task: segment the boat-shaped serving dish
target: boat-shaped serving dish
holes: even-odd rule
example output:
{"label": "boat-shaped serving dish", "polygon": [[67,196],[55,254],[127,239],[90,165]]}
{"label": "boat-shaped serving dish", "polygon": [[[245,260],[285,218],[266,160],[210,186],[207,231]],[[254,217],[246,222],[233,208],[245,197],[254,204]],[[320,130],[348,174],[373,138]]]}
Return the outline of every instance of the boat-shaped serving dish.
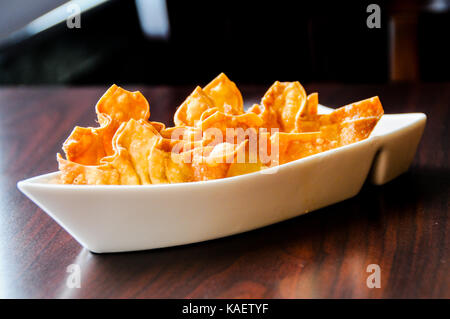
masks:
{"label": "boat-shaped serving dish", "polygon": [[[384,184],[406,171],[411,164],[426,123],[426,116],[422,113],[383,115],[369,138],[356,143],[333,149],[259,172],[211,181],[174,184],[132,186],[108,185],[102,186],[80,185],[63,185],[54,183],[58,172],[43,175],[18,182],[18,188],[65,229],[83,246],[95,253],[118,252],[151,249],[199,242],[244,232],[292,218],[347,199],[357,195],[367,177],[377,185]],[[328,113],[333,110],[319,105],[319,113]]]}

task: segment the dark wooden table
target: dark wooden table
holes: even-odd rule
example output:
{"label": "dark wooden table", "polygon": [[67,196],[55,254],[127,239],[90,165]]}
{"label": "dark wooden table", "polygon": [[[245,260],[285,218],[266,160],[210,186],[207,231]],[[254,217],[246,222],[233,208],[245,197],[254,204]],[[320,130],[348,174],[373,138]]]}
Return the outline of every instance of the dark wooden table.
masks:
{"label": "dark wooden table", "polygon": [[[449,253],[449,162],[450,84],[433,84],[372,86],[320,84],[307,86],[308,92],[319,91],[321,104],[336,106],[375,95],[379,95],[387,113],[404,112],[425,112],[428,116],[428,123],[416,157],[409,172],[384,186],[365,185],[359,195],[344,202],[278,224],[235,236],[192,245],[138,252],[98,255],[85,250],[48,216],[17,190],[16,184],[18,180],[57,170],[55,154],[74,125],[95,125],[94,104],[107,88],[68,88],[50,87],[28,88],[0,88],[0,297],[163,298],[400,298],[450,298]],[[148,87],[132,86],[127,89],[140,89],[150,101],[152,119],[169,123],[175,108],[194,87]],[[368,289],[366,266],[377,263],[381,269],[381,288]],[[66,266],[77,263],[81,268],[81,288],[67,288],[66,281],[69,275]],[[248,105],[260,99],[266,87],[244,87],[243,93]]]}

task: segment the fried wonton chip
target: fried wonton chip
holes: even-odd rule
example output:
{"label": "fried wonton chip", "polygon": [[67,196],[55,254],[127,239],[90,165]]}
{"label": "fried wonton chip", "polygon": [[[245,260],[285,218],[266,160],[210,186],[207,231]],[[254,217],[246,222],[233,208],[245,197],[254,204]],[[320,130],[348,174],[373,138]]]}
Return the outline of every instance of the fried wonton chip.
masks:
{"label": "fried wonton chip", "polygon": [[141,183],[138,175],[132,163],[131,157],[127,149],[123,148],[116,149],[115,154],[104,158],[99,166],[106,164],[110,164],[111,166],[115,168],[119,175],[119,180],[121,185],[140,185]]}
{"label": "fried wonton chip", "polygon": [[262,105],[264,106],[264,110],[261,115],[264,117],[266,128],[278,127],[282,132],[291,132],[295,130],[297,114],[303,109],[307,99],[306,92],[299,82],[280,82],[276,81],[265,94],[262,100]]}
{"label": "fried wonton chip", "polygon": [[[213,166],[224,163],[230,163],[234,162],[240,151],[242,154],[245,155],[245,148],[248,142],[243,140],[240,144],[236,144],[225,142],[216,145],[211,148],[207,147],[204,148],[208,150],[200,154],[198,158],[196,158],[194,153],[194,161],[200,162],[203,161],[209,165]],[[245,160],[245,156],[244,156],[242,156],[241,160]],[[200,159],[200,156],[204,158]]]}
{"label": "fried wonton chip", "polygon": [[313,119],[317,116],[318,110],[318,93],[312,93],[307,96],[307,100],[303,107],[304,108],[301,108],[297,116],[297,120],[299,117],[300,119],[304,118],[309,119]]}
{"label": "fried wonton chip", "polygon": [[218,111],[217,111],[206,118],[202,121],[197,123],[197,127],[201,128],[203,132],[208,129],[212,128],[216,128],[225,134],[227,128],[241,128],[245,129],[250,128],[258,128],[263,124],[263,120],[253,112],[249,112],[239,115],[231,115]]}
{"label": "fried wonton chip", "polygon": [[128,159],[135,172],[139,178],[139,184],[145,185],[146,184],[151,184],[149,176],[148,159],[151,150],[159,138],[159,132],[151,125],[142,120],[137,121],[131,118],[128,122],[122,124],[114,136],[113,143],[116,154],[109,158],[105,158],[104,161],[114,161],[116,155],[124,154],[128,154]]}
{"label": "fried wonton chip", "polygon": [[[278,133],[279,145],[279,156],[280,164],[328,150],[337,147],[346,145],[360,141],[368,137],[383,114],[383,109],[377,96],[375,97],[354,103],[337,109],[329,114],[317,115],[317,106],[318,102],[317,95],[310,95],[305,108],[301,110],[297,119],[297,129],[304,133]],[[271,140],[275,139],[272,135]]]}
{"label": "fried wonton chip", "polygon": [[216,112],[197,123],[202,132],[202,138],[205,145],[211,145],[213,146],[221,143],[225,141],[232,143],[239,143],[246,139],[257,139],[257,130],[263,123],[262,119],[257,115],[255,113],[249,112],[239,115],[231,115],[216,111]]}
{"label": "fried wonton chip", "polygon": [[63,149],[68,160],[85,165],[97,165],[103,157],[113,154],[111,141],[115,132],[114,126],[107,124],[103,127],[95,128],[90,127],[86,128],[76,126],[70,135],[63,144]]}
{"label": "fried wonton chip", "polygon": [[154,128],[155,130],[156,128],[156,131],[160,132],[166,129],[166,128],[165,124],[160,122],[150,121],[149,124],[151,124]]}
{"label": "fried wonton chip", "polygon": [[196,87],[196,88],[191,94],[180,106],[176,111],[174,118],[174,122],[176,126],[194,126],[200,118],[204,111],[210,108],[214,107],[214,103],[208,96],[200,87]]}
{"label": "fried wonton chip", "polygon": [[126,122],[130,119],[140,120],[139,119],[147,120],[150,116],[149,105],[144,96],[139,92],[130,92],[115,85],[112,85],[97,103],[96,109],[98,120],[101,126],[97,128],[84,128],[76,127],[64,143],[63,147],[67,160],[86,165],[97,165],[102,157],[111,155],[114,153],[112,145],[112,138],[122,122]]}
{"label": "fried wonton chip", "polygon": [[364,118],[368,118],[375,117],[379,119],[384,113],[381,103],[377,95],[371,98],[356,102],[339,108],[329,114],[320,116],[319,120],[321,125],[325,125],[329,123],[336,123],[349,121],[356,120]]}
{"label": "fried wonton chip", "polygon": [[91,185],[114,184],[120,184],[120,179],[118,171],[110,164],[105,164],[97,166],[92,166],[84,165],[72,162],[68,160],[63,159],[61,155],[58,152],[57,157],[60,173],[60,182],[64,184],[84,184]]}
{"label": "fried wonton chip", "polygon": [[176,127],[172,127],[166,128],[160,131],[160,133],[163,138],[177,140],[181,140],[192,141],[201,140],[202,136],[202,132],[200,128],[190,127],[178,126],[174,126]]}
{"label": "fried wonton chip", "polygon": [[151,152],[149,159],[149,176],[153,184],[159,184],[170,183],[166,175],[166,162],[170,157],[170,153],[166,152],[154,147]]}
{"label": "fried wonton chip", "polygon": [[149,174],[152,184],[173,183],[189,182],[194,181],[194,172],[191,164],[192,160],[191,150],[186,152],[181,152],[184,150],[179,146],[179,150],[175,150],[176,146],[183,142],[181,141],[173,141],[161,138],[153,147],[148,158],[149,166]]}
{"label": "fried wonton chip", "polygon": [[225,142],[215,145],[214,147],[208,146],[201,149],[200,148],[194,149],[194,153],[192,161],[192,165],[194,172],[194,179],[197,181],[203,181],[228,177],[227,176],[231,163],[238,162],[238,157],[245,158],[245,149],[248,141],[244,141],[238,145]]}
{"label": "fried wonton chip", "polygon": [[257,172],[267,168],[264,164],[259,161],[255,163],[250,163],[246,162],[242,163],[231,163],[229,169],[227,173],[227,177],[231,177]]}
{"label": "fried wonton chip", "polygon": [[293,133],[279,132],[274,134],[270,137],[271,143],[276,145],[279,153],[279,157],[274,159],[271,164],[273,166],[286,163],[295,160],[309,156],[317,153],[322,152],[337,146],[337,143],[332,144],[331,142],[322,138],[320,132],[306,133]]}
{"label": "fried wonton chip", "polygon": [[[315,111],[304,115],[297,118],[297,132],[311,132],[320,131],[323,126],[352,121],[368,118],[375,120],[375,125],[379,119],[380,119],[384,112],[379,98],[376,96],[371,98],[353,103],[339,108],[328,114],[318,115],[313,113],[317,113],[317,106],[315,107]],[[313,104],[317,105],[315,100]],[[308,98],[308,106],[309,104],[309,96]]]}
{"label": "fried wonton chip", "polygon": [[222,112],[229,114],[243,114],[243,101],[241,93],[233,82],[229,80],[225,74],[222,73],[212,81],[203,89],[201,87],[197,87],[185,101],[178,108],[174,116],[174,122],[176,126],[194,126],[197,121],[201,120],[202,114],[206,111],[213,108]]}
{"label": "fried wonton chip", "polygon": [[[96,106],[96,110],[97,114],[106,114],[117,124],[128,121],[130,119],[140,120],[138,119],[148,120],[150,113],[148,101],[145,98],[139,91],[131,92],[124,89],[116,85],[112,85],[100,99]],[[103,125],[102,119],[99,117],[99,123]]]}
{"label": "fried wonton chip", "polygon": [[172,151],[167,147],[170,143],[165,143],[161,141],[154,146],[149,157],[150,176],[153,184],[168,183],[174,183],[200,181],[222,178],[226,177],[231,163],[235,162],[239,153],[245,150],[246,141],[238,145],[227,143],[222,143],[215,146],[199,146],[191,150],[178,153]]}
{"label": "fried wonton chip", "polygon": [[280,129],[280,125],[276,111],[274,109],[265,107],[262,105],[254,104],[253,106],[248,109],[247,113],[252,113],[256,114],[261,118],[262,122],[261,127],[268,129],[273,128],[275,128]]}
{"label": "fried wonton chip", "polygon": [[189,182],[197,180],[195,176],[195,171],[192,163],[199,160],[199,158],[205,154],[208,154],[214,148],[211,146],[205,147],[202,140],[198,141],[187,141],[182,139],[176,140],[164,138],[160,138],[151,151],[149,158],[149,167],[150,177],[153,184]]}
{"label": "fried wonton chip", "polygon": [[96,105],[97,116],[100,127],[92,128],[75,127],[63,146],[67,160],[57,153],[61,183],[101,185],[106,184],[136,185],[204,181],[251,173],[363,140],[368,137],[383,114],[383,109],[377,96],[341,107],[328,114],[318,114],[318,93],[307,94],[299,82],[275,82],[263,97],[260,104],[255,104],[244,113],[242,97],[235,84],[222,73],[204,88],[197,87],[177,110],[174,118],[175,126],[166,128],[164,123],[149,121],[150,112],[148,102],[139,92],[130,92],[113,85],[102,97]]}
{"label": "fried wonton chip", "polygon": [[342,146],[354,143],[368,138],[370,134],[373,130],[379,119],[378,117],[370,117],[368,118],[364,118],[356,120],[348,121],[344,122],[340,124],[339,140],[338,145]]}
{"label": "fried wonton chip", "polygon": [[262,111],[260,105],[258,104],[253,104],[248,110],[247,112],[251,112],[256,114],[258,115],[262,115],[260,114],[264,111]]}
{"label": "fried wonton chip", "polygon": [[236,160],[231,163],[227,173],[227,177],[229,177],[247,174],[255,172],[260,171],[269,167],[265,165],[262,162],[258,152],[258,148],[254,149],[250,148],[250,143],[247,143],[245,150],[243,156],[239,157],[240,153],[236,156]]}
{"label": "fried wonton chip", "polygon": [[214,106],[218,108],[222,112],[230,114],[241,114],[244,112],[243,105],[243,99],[241,94],[235,83],[230,80],[223,72],[212,81],[208,85],[204,87],[204,92],[211,98],[214,103]]}
{"label": "fried wonton chip", "polygon": [[[131,118],[128,122],[124,122],[119,128],[114,136],[112,143],[113,144],[114,154],[101,159],[99,165],[83,165],[69,161],[62,161],[58,158],[59,162],[65,164],[60,166],[60,170],[63,174],[62,183],[72,183],[69,178],[65,177],[75,167],[78,174],[77,179],[83,182],[92,183],[94,176],[98,176],[98,180],[93,184],[107,184],[111,183],[111,179],[103,178],[101,174],[94,175],[93,172],[104,174],[105,171],[109,172],[110,170],[114,170],[114,176],[118,175],[119,184],[128,185],[151,184],[149,177],[148,166],[148,156],[153,145],[159,137],[158,131],[150,124],[142,120],[137,121]],[[86,167],[83,171],[82,167]]]}
{"label": "fried wonton chip", "polygon": [[320,115],[317,114],[318,108],[318,93],[313,93],[307,96],[307,101],[302,109],[301,108],[296,117],[296,127],[294,132],[314,132],[320,130],[320,123],[319,121]]}
{"label": "fried wonton chip", "polygon": [[351,144],[365,139],[369,136],[379,119],[378,117],[371,117],[320,126],[320,132],[294,133],[276,133],[270,137],[273,144],[278,138],[279,164],[285,163],[308,156],[341,146]]}

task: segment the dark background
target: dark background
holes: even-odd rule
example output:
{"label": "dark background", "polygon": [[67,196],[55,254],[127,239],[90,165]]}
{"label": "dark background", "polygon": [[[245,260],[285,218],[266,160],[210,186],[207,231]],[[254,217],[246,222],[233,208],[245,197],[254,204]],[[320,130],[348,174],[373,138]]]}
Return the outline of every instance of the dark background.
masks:
{"label": "dark background", "polygon": [[[143,84],[204,84],[223,71],[236,82],[268,84],[276,80],[311,82],[383,83],[393,81],[450,81],[450,51],[447,44],[450,30],[450,5],[449,1],[219,1],[166,1],[170,34],[165,38],[148,36],[141,27],[139,15],[146,16],[133,0],[111,0],[81,14],[81,28],[68,29],[65,21],[36,34],[29,34],[20,29],[35,18],[68,1],[50,0],[31,2],[27,0],[0,1],[0,85],[32,84],[101,85],[134,83]],[[369,29],[365,23],[369,13],[365,10],[370,2],[381,6],[381,29]]]}

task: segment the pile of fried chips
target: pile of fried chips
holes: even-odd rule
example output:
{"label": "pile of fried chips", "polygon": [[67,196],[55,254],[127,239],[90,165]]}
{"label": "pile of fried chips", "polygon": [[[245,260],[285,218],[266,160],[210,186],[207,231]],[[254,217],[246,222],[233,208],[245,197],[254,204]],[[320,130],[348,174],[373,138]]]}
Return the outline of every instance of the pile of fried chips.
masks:
{"label": "pile of fried chips", "polygon": [[140,92],[129,92],[113,84],[95,105],[99,127],[93,128],[75,127],[63,146],[66,159],[57,153],[60,173],[60,182],[66,184],[87,184],[91,185],[110,184],[135,185],[202,181],[240,175],[261,170],[362,140],[368,137],[383,113],[383,109],[377,96],[339,108],[329,114],[318,114],[318,93],[307,94],[299,82],[275,82],[262,98],[261,103],[254,105],[245,112],[242,96],[235,84],[222,73],[204,88],[197,87],[178,108],[174,116],[175,127],[167,127],[162,123],[150,121],[149,103]]}

